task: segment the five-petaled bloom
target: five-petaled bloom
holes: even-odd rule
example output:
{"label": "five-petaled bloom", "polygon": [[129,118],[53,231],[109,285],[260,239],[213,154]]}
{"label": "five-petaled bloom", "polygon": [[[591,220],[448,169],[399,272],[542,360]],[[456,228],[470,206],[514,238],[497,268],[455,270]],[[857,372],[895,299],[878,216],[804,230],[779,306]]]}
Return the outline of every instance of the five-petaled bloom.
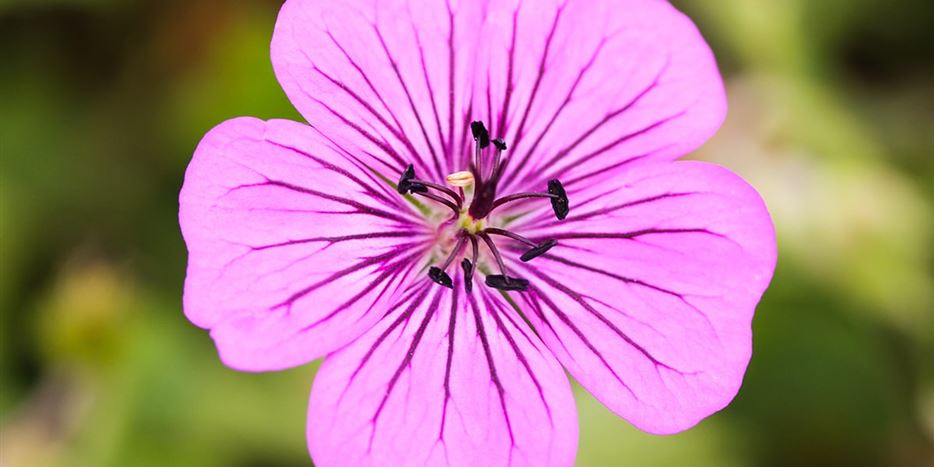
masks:
{"label": "five-petaled bloom", "polygon": [[224,122],[204,136],[187,171],[180,197],[180,223],[190,253],[183,308],[191,322],[209,329],[225,365],[247,371],[279,370],[326,356],[311,391],[307,437],[312,458],[318,465],[572,465],[577,445],[577,415],[565,369],[610,410],[652,434],[682,431],[723,407],[736,395],[750,356],[753,310],[770,280],[776,257],[774,228],[757,192],[730,171],[704,162],[674,161],[704,143],[718,128],[726,112],[725,92],[712,54],[693,24],[664,0],[288,0],[281,9],[271,44],[272,65],[285,93],[309,123],[241,118]]}

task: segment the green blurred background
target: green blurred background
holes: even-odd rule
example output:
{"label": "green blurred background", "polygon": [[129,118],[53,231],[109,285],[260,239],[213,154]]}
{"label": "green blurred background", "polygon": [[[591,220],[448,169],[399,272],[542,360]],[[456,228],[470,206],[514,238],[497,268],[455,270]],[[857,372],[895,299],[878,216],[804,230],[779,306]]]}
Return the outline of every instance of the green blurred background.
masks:
{"label": "green blurred background", "polygon": [[[278,1],[0,0],[0,464],[4,467],[59,466],[309,466],[304,434],[306,401],[315,366],[268,374],[238,373],[221,366],[208,335],[186,322],[179,307],[186,255],[176,222],[177,195],[188,159],[203,133],[222,120],[239,115],[298,118],[274,79],[267,53]],[[780,256],[774,282],[762,301],[755,320],[755,351],[742,391],[731,406],[687,432],[666,438],[642,434],[577,388],[581,430],[579,466],[934,466],[934,51],[934,3],[930,0],[687,0],[675,2],[695,19],[719,57],[730,94],[731,112],[721,132],[695,156],[727,165],[751,181],[766,198],[778,229]]]}

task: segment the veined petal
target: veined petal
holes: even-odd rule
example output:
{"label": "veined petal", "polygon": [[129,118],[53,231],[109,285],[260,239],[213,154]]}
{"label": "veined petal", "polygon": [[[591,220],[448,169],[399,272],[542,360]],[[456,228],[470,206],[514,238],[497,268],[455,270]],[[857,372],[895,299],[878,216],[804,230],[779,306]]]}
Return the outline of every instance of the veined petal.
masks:
{"label": "veined petal", "polygon": [[386,318],[355,342],[327,358],[317,374],[310,399],[308,437],[311,454],[317,466],[352,465],[358,466],[399,465],[565,466],[573,463],[577,442],[576,412],[568,380],[556,360],[515,312],[494,290],[475,288],[473,295],[465,295],[458,276],[453,290],[437,286],[425,280],[390,308]]}
{"label": "veined petal", "polygon": [[351,138],[368,152],[381,155],[387,166],[401,172],[410,161],[419,172],[438,181],[449,173],[454,149],[463,143],[464,127],[470,117],[468,106],[474,47],[479,42],[477,25],[481,22],[481,2],[425,2],[358,0],[334,2],[311,0],[290,0],[283,5],[278,18],[271,47],[272,61],[277,77],[293,104],[312,125]]}
{"label": "veined petal", "polygon": [[551,178],[569,179],[640,159],[674,160],[697,148],[718,129],[726,113],[725,91],[712,53],[692,22],[664,0],[557,0],[539,1],[507,0],[491,2],[481,36],[485,39],[476,74],[473,108],[490,109],[494,133],[510,143],[508,166],[502,191],[540,189]]}
{"label": "veined petal", "polygon": [[493,135],[507,141],[509,162],[501,191],[535,186],[557,174],[576,177],[636,159],[676,159],[700,145],[720,126],[726,110],[725,95],[713,55],[692,23],[664,0],[513,0],[479,1],[352,0],[346,1],[290,0],[282,7],[272,42],[272,58],[277,77],[293,103],[312,125],[352,138],[367,152],[380,155],[393,170],[400,171],[412,160],[417,170],[440,179],[447,173],[466,169],[470,150],[469,121],[485,120]]}
{"label": "veined petal", "polygon": [[245,370],[272,370],[305,363],[341,347],[373,325],[407,282],[416,261],[424,255],[428,233],[388,186],[366,170],[339,144],[324,138],[309,126],[293,122],[239,118],[222,123],[208,133],[200,143],[187,170],[180,196],[179,222],[190,254],[184,292],[184,310],[194,324],[210,329],[225,364]]}
{"label": "veined petal", "polygon": [[688,161],[640,165],[613,179],[614,184],[597,184],[589,191],[583,190],[566,221],[533,221],[524,225],[533,239],[557,239],[558,245],[538,259],[513,266],[532,282],[534,290],[522,296],[527,315],[551,350],[578,381],[615,412],[642,429],[655,433],[672,433],[688,428],[730,402],[740,387],[751,352],[751,322],[756,305],[771,279],[776,259],[775,234],[769,215],[756,191],[731,172],[711,164]]}

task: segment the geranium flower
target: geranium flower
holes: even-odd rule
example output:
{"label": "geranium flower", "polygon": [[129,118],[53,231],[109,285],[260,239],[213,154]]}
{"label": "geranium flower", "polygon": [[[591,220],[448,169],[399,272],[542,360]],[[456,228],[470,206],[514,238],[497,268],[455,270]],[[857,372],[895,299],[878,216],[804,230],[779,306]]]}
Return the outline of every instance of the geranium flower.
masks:
{"label": "geranium flower", "polygon": [[717,130],[726,112],[725,94],[713,56],[692,22],[663,0],[498,1],[290,0],[281,8],[270,48],[274,70],[288,97],[309,123],[237,117],[209,131],[194,153],[180,196],[180,223],[190,254],[183,301],[187,318],[210,331],[225,365],[245,371],[280,370],[326,356],[311,390],[307,435],[311,456],[318,465],[571,465],[577,446],[577,413],[565,369],[611,410],[648,433],[683,431],[726,405],[737,392],[750,356],[752,313],[772,274],[776,256],[773,226],[757,191],[723,167],[676,159],[698,147]]}

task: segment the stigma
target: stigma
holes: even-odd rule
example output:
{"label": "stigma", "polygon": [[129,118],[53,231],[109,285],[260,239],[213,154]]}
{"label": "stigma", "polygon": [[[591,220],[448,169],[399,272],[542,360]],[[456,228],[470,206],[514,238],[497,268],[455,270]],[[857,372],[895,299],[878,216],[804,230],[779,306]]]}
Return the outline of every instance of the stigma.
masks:
{"label": "stigma", "polygon": [[[511,231],[491,225],[490,214],[498,207],[521,200],[537,199],[548,200],[557,219],[562,220],[568,216],[570,206],[566,191],[558,179],[549,180],[545,191],[516,193],[497,197],[497,188],[503,174],[504,164],[503,155],[508,146],[502,138],[491,139],[485,124],[475,120],[470,126],[475,144],[473,154],[466,170],[455,172],[447,176],[444,184],[418,179],[411,163],[403,172],[396,187],[400,195],[425,197],[452,210],[452,218],[442,226],[454,227],[453,244],[444,260],[428,267],[428,276],[435,284],[453,289],[454,283],[447,271],[456,258],[464,255],[460,264],[464,274],[464,287],[468,293],[472,291],[474,274],[479,270],[485,274],[484,285],[504,292],[513,291],[524,292],[530,288],[529,281],[520,277],[511,276],[493,237],[505,237],[524,245],[527,249],[518,257],[523,263],[545,255],[558,244],[553,238],[537,242]],[[489,252],[487,261],[492,264],[479,264],[481,242]]]}

